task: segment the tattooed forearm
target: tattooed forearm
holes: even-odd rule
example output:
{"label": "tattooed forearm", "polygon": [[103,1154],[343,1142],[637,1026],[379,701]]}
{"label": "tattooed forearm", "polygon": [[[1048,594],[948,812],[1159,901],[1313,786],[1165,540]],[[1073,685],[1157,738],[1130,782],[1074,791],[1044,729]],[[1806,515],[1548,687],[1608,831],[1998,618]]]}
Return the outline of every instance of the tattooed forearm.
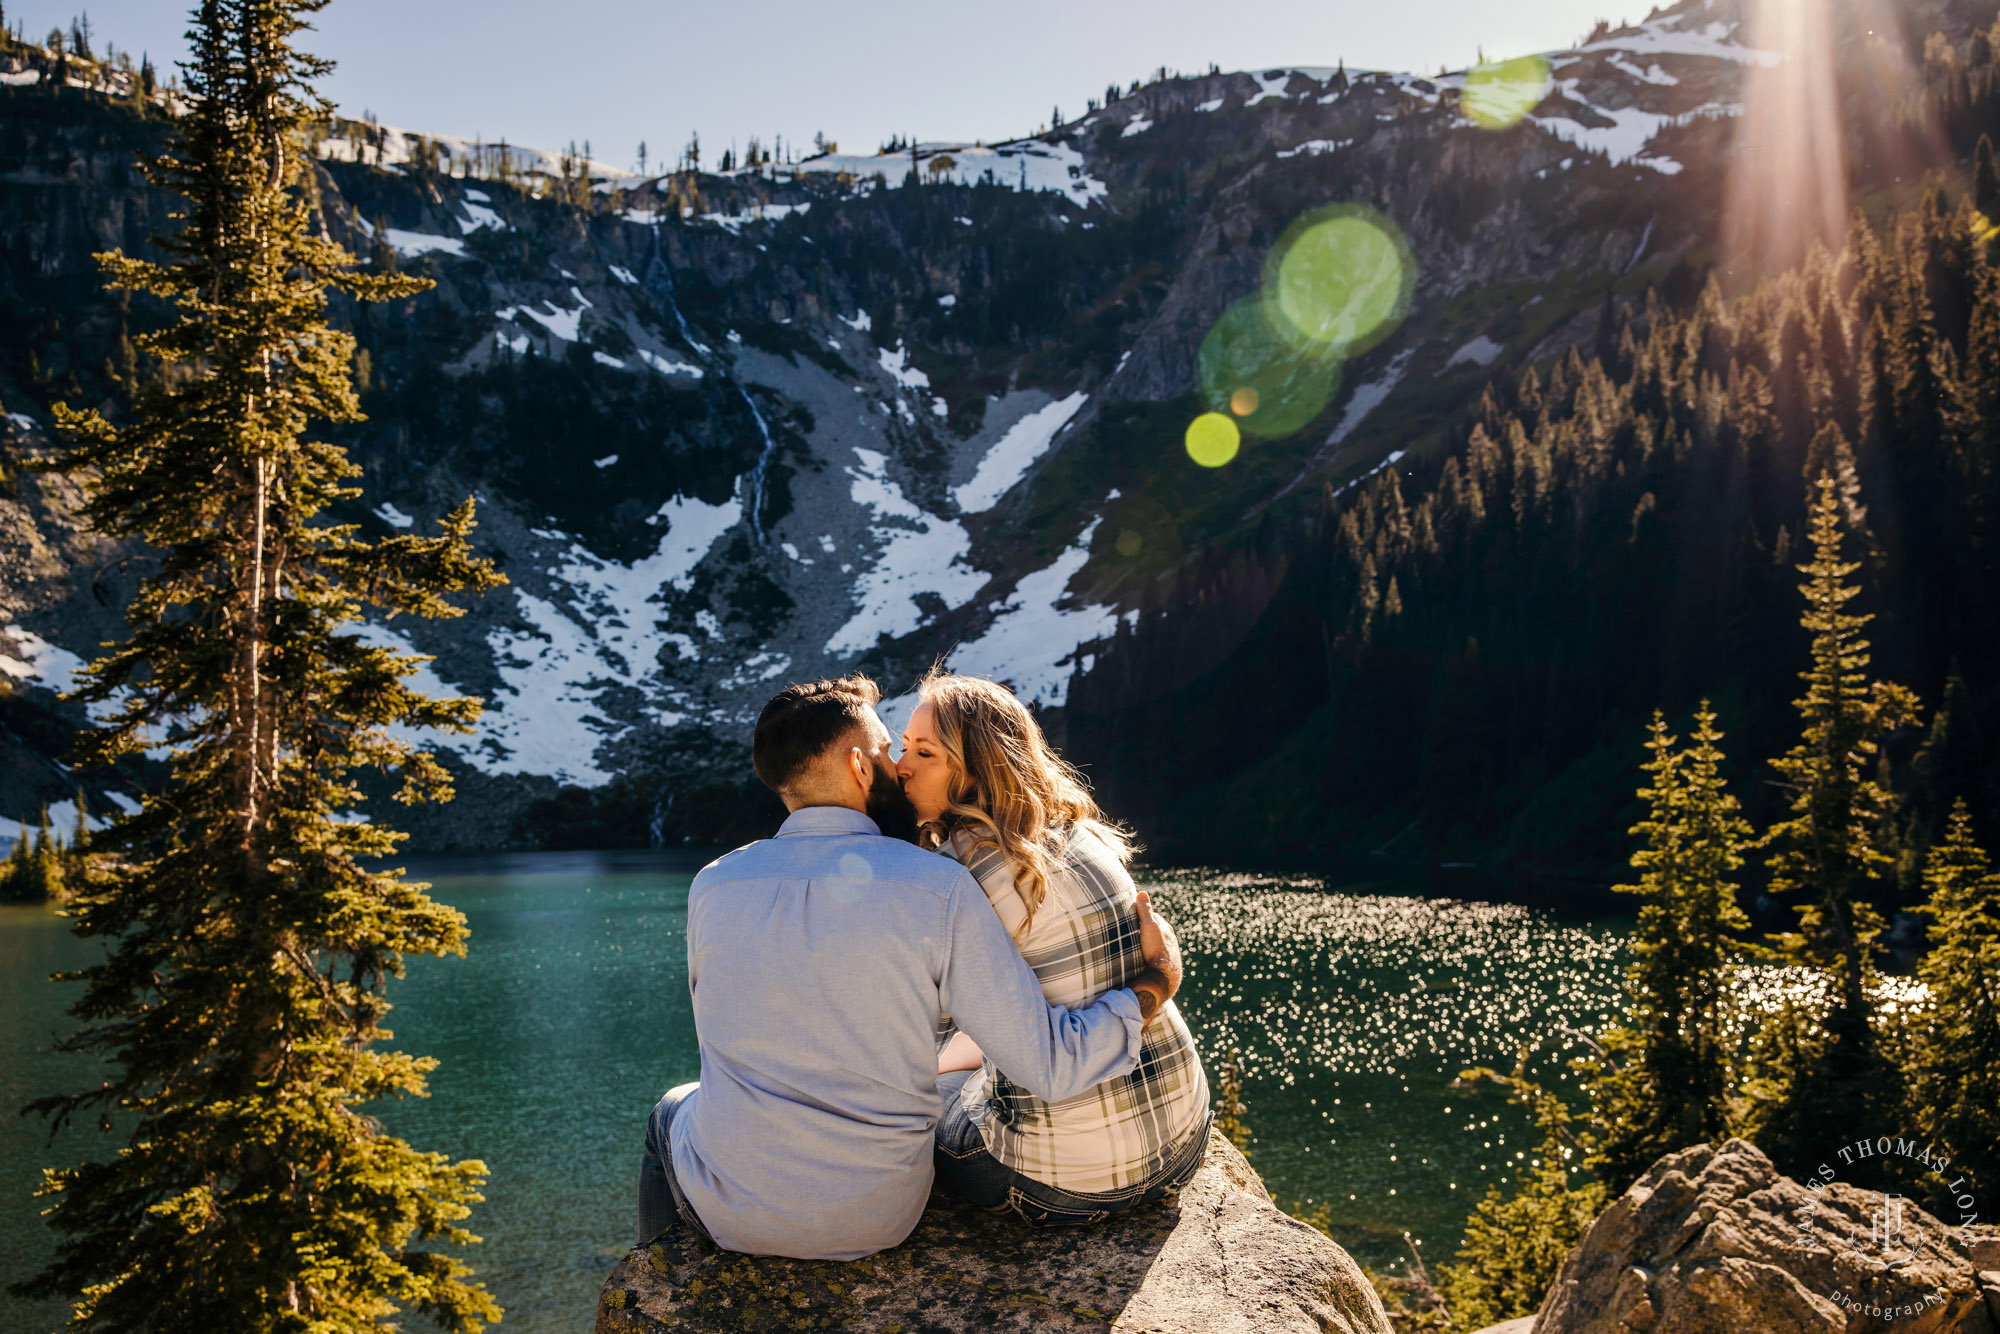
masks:
{"label": "tattooed forearm", "polygon": [[1149,966],[1141,971],[1130,986],[1138,1000],[1143,1024],[1150,1024],[1170,996],[1173,989],[1166,975],[1156,968]]}

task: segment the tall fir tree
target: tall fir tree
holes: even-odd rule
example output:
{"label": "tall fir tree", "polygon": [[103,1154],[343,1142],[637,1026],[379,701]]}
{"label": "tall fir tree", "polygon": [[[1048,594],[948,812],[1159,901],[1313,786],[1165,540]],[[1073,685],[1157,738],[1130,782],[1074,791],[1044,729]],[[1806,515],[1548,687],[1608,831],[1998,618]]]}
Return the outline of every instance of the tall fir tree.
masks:
{"label": "tall fir tree", "polygon": [[1214,1128],[1248,1158],[1250,1152],[1251,1134],[1245,1118],[1248,1109],[1242,1098],[1240,1056],[1233,1046],[1220,1066],[1214,1110]]}
{"label": "tall fir tree", "polygon": [[[1990,1198],[2000,1187],[2000,874],[1974,838],[1969,811],[1961,799],[1951,811],[1944,839],[1932,849],[1925,868],[1926,903],[1920,911],[1930,918],[1934,946],[1918,965],[1918,974],[1931,990],[1929,1030],[1920,1046],[1918,1089],[1920,1123],[1926,1135],[1952,1152],[1952,1167],[1945,1177],[1968,1176],[1975,1197]],[[1934,1209],[1947,1221],[1959,1218],[1956,1199],[1968,1190],[1947,1191],[1943,1180],[1931,1182]]]}
{"label": "tall fir tree", "polygon": [[33,856],[33,878],[34,892],[31,897],[47,900],[64,898],[66,891],[64,868],[64,849],[59,835],[53,832],[49,807],[45,804],[41,810]]}
{"label": "tall fir tree", "polygon": [[0,900],[39,901],[42,896],[28,828],[22,824],[4,866],[0,866]]}
{"label": "tall fir tree", "polygon": [[87,483],[89,517],[102,534],[147,543],[160,559],[128,609],[128,637],[90,667],[77,697],[112,711],[82,739],[81,758],[101,763],[162,743],[171,751],[168,788],[96,840],[111,862],[72,905],[78,933],[103,942],[105,961],[64,977],[85,983],[69,1048],[110,1063],[102,1086],[36,1104],[60,1124],[86,1112],[130,1135],[114,1157],[49,1172],[43,1193],[60,1240],[53,1261],[21,1291],[72,1302],[72,1330],[377,1332],[404,1310],[474,1331],[500,1312],[455,1254],[421,1244],[476,1241],[462,1226],[486,1168],[408,1146],[360,1108],[422,1090],[433,1059],[382,1050],[385,986],[407,955],[463,953],[464,918],[394,872],[361,864],[393,852],[400,834],[337,817],[362,798],[351,774],[362,765],[401,775],[400,801],[448,798],[448,773],[390,727],[467,728],[479,702],[422,697],[404,683],[420,659],[372,645],[352,633],[366,606],[420,616],[458,615],[447,596],[499,582],[470,552],[471,502],[441,521],[439,535],[370,539],[323,517],[360,471],[339,448],[305,436],[310,422],[356,422],[351,336],[327,322],[329,292],[371,301],[414,295],[427,280],[363,272],[311,219],[304,133],[329,111],[310,88],[331,66],[290,45],[325,0],[202,0],[193,17],[185,112],[165,153],[145,163],[150,180],[187,200],[162,262],[99,255],[111,288],[146,291],[177,306],[178,321],[143,343],[165,365],[127,426],[58,407],[69,448],[54,464]]}
{"label": "tall fir tree", "polygon": [[1631,860],[1639,882],[1615,887],[1641,899],[1627,980],[1628,1021],[1603,1035],[1604,1055],[1586,1066],[1597,1131],[1590,1162],[1613,1191],[1621,1191],[1665,1153],[1726,1136],[1731,1088],[1730,1051],[1724,1021],[1733,943],[1729,932],[1747,932],[1751,925],[1735,901],[1735,880],[1753,833],[1722,776],[1721,734],[1713,708],[1703,700],[1686,750],[1679,749],[1661,714],[1654,716],[1644,770],[1651,781],[1638,792],[1648,814],[1632,831],[1643,843]]}
{"label": "tall fir tree", "polygon": [[1825,982],[1827,1010],[1801,1061],[1789,1069],[1766,1071],[1748,1118],[1753,1135],[1786,1171],[1804,1168],[1859,1124],[1875,1124],[1897,1085],[1885,1069],[1873,1012],[1874,949],[1885,924],[1867,897],[1895,862],[1890,850],[1895,797],[1877,777],[1881,744],[1886,734],[1915,720],[1915,695],[1900,686],[1868,679],[1869,645],[1861,632],[1871,618],[1846,609],[1860,589],[1848,581],[1860,564],[1842,560],[1842,505],[1833,477],[1823,473],[1816,482],[1809,531],[1814,557],[1800,567],[1807,606],[1801,624],[1811,635],[1811,665],[1801,675],[1806,691],[1796,702],[1804,726],[1800,742],[1773,763],[1790,794],[1789,815],[1766,834],[1771,889],[1779,896],[1797,901],[1799,929],[1780,938],[1783,958],[1814,969]]}
{"label": "tall fir tree", "polygon": [[1490,1186],[1466,1222],[1463,1240],[1451,1266],[1441,1266],[1438,1285],[1457,1329],[1475,1329],[1535,1314],[1563,1262],[1603,1206],[1607,1192],[1601,1180],[1572,1181],[1588,1146],[1570,1127],[1570,1108],[1526,1075],[1529,1052],[1523,1051],[1511,1077],[1483,1067],[1461,1072],[1460,1085],[1492,1082],[1508,1088],[1510,1100],[1533,1113],[1541,1136],[1528,1162],[1513,1165],[1513,1191],[1503,1191],[1504,1178]]}
{"label": "tall fir tree", "polygon": [[1992,221],[2000,210],[2000,161],[1996,161],[1995,147],[1991,138],[1983,133],[1975,146],[1972,199],[1975,208]]}

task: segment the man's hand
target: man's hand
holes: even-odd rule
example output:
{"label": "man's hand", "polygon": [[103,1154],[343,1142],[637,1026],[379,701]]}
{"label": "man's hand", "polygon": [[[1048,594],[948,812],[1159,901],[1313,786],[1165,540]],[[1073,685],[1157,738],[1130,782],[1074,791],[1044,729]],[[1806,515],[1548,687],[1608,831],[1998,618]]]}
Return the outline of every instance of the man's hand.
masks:
{"label": "man's hand", "polygon": [[1149,1024],[1177,991],[1183,976],[1182,958],[1177,938],[1169,923],[1152,912],[1148,894],[1143,890],[1138,892],[1136,905],[1140,924],[1142,954],[1148,965],[1133,981],[1131,987],[1138,999],[1144,1024]]}

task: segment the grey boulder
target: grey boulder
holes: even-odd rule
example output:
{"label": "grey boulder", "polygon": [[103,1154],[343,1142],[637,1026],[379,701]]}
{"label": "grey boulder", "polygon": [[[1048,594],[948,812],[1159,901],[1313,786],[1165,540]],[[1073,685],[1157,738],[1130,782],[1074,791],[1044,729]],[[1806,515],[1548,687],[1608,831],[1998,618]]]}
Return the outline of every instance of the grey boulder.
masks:
{"label": "grey boulder", "polygon": [[1748,1142],[1732,1139],[1719,1148],[1701,1146],[1665,1156],[1601,1214],[1565,1262],[1532,1325],[1533,1334],[1842,1334],[1889,1329],[1899,1334],[1997,1334],[2000,1323],[1988,1302],[2000,1302],[1986,1252],[1991,1242],[1948,1226],[1906,1201],[1898,1205],[1895,1241],[1886,1246],[1873,1220],[1884,1216],[1885,1196],[1835,1181],[1816,1191],[1780,1174],[1767,1156]]}

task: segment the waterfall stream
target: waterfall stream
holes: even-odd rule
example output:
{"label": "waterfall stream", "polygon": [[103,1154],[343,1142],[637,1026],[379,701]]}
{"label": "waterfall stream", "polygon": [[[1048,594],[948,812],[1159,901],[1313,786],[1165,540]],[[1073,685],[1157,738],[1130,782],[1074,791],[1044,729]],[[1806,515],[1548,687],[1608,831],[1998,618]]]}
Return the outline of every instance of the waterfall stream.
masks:
{"label": "waterfall stream", "polygon": [[646,286],[660,295],[673,317],[683,342],[713,371],[721,376],[736,392],[749,412],[762,441],[762,447],[749,475],[747,517],[758,546],[769,552],[770,545],[763,521],[769,466],[777,448],[766,419],[747,388],[721,354],[695,338],[675,297],[672,271],[660,252],[658,220],[653,223],[653,252],[646,277]]}

